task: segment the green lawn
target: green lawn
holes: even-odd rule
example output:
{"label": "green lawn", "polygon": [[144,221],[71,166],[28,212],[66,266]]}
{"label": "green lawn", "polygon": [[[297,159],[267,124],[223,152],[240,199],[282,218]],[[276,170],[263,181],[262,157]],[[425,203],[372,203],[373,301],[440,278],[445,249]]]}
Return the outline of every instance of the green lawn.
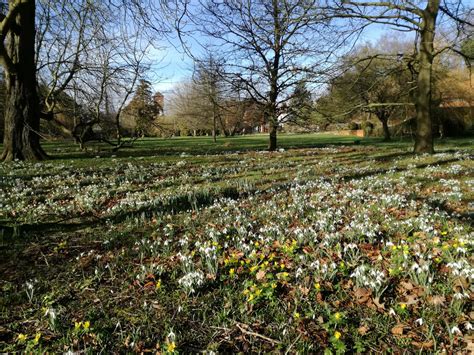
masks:
{"label": "green lawn", "polygon": [[114,152],[102,145],[83,152],[70,142],[50,142],[43,144],[53,160],[37,163],[11,162],[0,166],[0,352],[185,352],[296,352],[327,353],[360,352],[427,353],[467,351],[473,345],[471,304],[474,288],[472,205],[474,198],[474,145],[470,139],[444,140],[436,143],[437,155],[413,156],[411,141],[383,143],[378,140],[313,134],[280,136],[281,152],[266,153],[267,136],[261,135],[219,139],[215,145],[209,137],[139,140],[133,147]]}

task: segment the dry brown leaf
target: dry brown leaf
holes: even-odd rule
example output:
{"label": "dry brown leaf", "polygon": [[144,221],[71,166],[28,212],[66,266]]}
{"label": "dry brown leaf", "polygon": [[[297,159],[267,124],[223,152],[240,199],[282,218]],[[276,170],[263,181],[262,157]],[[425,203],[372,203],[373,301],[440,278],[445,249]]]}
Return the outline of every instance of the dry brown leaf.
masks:
{"label": "dry brown leaf", "polygon": [[446,300],[445,296],[437,295],[435,296],[429,296],[427,299],[428,303],[434,305],[443,305]]}
{"label": "dry brown leaf", "polygon": [[384,304],[385,303],[380,303],[380,301],[379,297],[375,297],[377,298],[373,298],[373,300],[374,304],[378,307],[377,308],[381,309],[385,309]]}
{"label": "dry brown leaf", "polygon": [[466,344],[466,348],[464,349],[466,354],[474,354],[474,334],[469,335],[467,334],[466,334],[463,339]]}
{"label": "dry brown leaf", "polygon": [[371,296],[372,292],[370,289],[361,288],[357,288],[356,290],[355,288],[354,294],[356,298],[356,302],[360,304],[362,304],[368,302]]}
{"label": "dry brown leaf", "polygon": [[265,278],[266,272],[263,270],[261,270],[257,272],[256,277],[257,280],[263,280],[261,279]]}
{"label": "dry brown leaf", "polygon": [[453,289],[456,291],[460,292],[464,290],[469,289],[469,284],[468,279],[459,277],[455,279],[453,283]]}
{"label": "dry brown leaf", "polygon": [[434,345],[434,341],[432,340],[424,342],[411,341],[413,342],[411,344],[418,348],[427,349],[432,348]]}
{"label": "dry brown leaf", "polygon": [[410,295],[408,295],[405,297],[406,299],[405,303],[408,305],[412,305],[418,303],[419,299],[420,298],[416,295],[412,294]]}
{"label": "dry brown leaf", "polygon": [[404,329],[404,325],[401,323],[399,323],[391,329],[392,334],[397,335],[403,335]]}
{"label": "dry brown leaf", "polygon": [[414,285],[410,282],[401,281],[400,284],[400,285],[403,289],[404,290],[409,291],[414,289]]}
{"label": "dry brown leaf", "polygon": [[309,288],[302,286],[299,287],[299,288],[301,292],[304,296],[307,296],[308,295],[310,290],[309,289]]}
{"label": "dry brown leaf", "polygon": [[365,335],[369,330],[369,327],[368,327],[364,325],[362,327],[361,325],[358,329],[358,333],[361,335]]}

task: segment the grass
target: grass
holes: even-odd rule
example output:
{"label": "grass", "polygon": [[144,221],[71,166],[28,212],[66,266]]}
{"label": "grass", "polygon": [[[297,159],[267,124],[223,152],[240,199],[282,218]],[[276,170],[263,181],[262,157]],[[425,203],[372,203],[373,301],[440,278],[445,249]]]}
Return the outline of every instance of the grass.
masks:
{"label": "grass", "polygon": [[44,145],[54,159],[40,163],[14,162],[0,166],[0,352],[195,352],[199,351],[242,352],[288,351],[293,352],[417,352],[465,351],[473,346],[469,302],[473,292],[473,238],[472,219],[474,143],[466,139],[437,142],[438,155],[413,156],[411,141],[388,142],[323,135],[280,135],[283,152],[265,153],[266,135],[221,139],[215,145],[210,138],[145,139],[114,154],[103,145],[83,153],[69,142],[52,142]]}

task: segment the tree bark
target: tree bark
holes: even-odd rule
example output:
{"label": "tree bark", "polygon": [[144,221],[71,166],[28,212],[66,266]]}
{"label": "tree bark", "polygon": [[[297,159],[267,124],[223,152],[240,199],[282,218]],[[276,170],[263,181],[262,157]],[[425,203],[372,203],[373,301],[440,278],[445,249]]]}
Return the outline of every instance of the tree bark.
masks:
{"label": "tree bark", "polygon": [[433,43],[435,35],[436,21],[439,9],[440,0],[429,0],[426,8],[423,12],[423,19],[421,24],[421,28],[419,32],[420,38],[420,42],[418,58],[419,64],[419,70],[417,80],[417,88],[415,100],[417,130],[416,131],[414,153],[434,153],[432,120],[431,111],[431,96],[432,66],[434,55],[434,47]]}
{"label": "tree bark", "polygon": [[269,138],[269,145],[268,150],[271,151],[275,151],[277,147],[277,130],[276,126],[272,125],[271,125],[270,129]]}
{"label": "tree bark", "polygon": [[4,47],[3,56],[10,64],[4,67],[5,71],[6,87],[4,149],[0,157],[1,161],[22,160],[41,160],[47,157],[40,145],[39,131],[40,127],[40,112],[36,81],[35,52],[35,0],[14,1],[10,0],[10,12],[15,5],[19,7],[16,15],[6,37],[6,44],[0,43]]}
{"label": "tree bark", "polygon": [[273,115],[271,116],[270,116],[268,121],[269,127],[269,143],[268,150],[271,151],[275,151],[277,148],[277,135],[278,125],[277,118]]}
{"label": "tree bark", "polygon": [[217,129],[217,120],[215,110],[213,112],[213,131],[212,129],[213,142],[216,143],[217,141],[217,133],[216,135]]}
{"label": "tree bark", "polygon": [[386,142],[391,140],[390,130],[389,129],[388,122],[388,118],[383,115],[382,117],[378,117],[382,124],[384,137],[384,141],[386,141]]}

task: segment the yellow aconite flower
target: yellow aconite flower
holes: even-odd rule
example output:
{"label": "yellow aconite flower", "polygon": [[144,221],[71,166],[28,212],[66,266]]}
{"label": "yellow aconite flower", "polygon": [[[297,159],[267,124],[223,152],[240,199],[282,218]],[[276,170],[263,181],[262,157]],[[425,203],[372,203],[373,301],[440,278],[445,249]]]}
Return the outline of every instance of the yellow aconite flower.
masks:
{"label": "yellow aconite flower", "polygon": [[36,333],[34,340],[34,344],[38,344],[39,341],[41,337],[41,333]]}
{"label": "yellow aconite flower", "polygon": [[300,313],[296,312],[295,311],[293,315],[295,319],[299,319],[300,317]]}
{"label": "yellow aconite flower", "polygon": [[75,330],[77,331],[81,328],[82,324],[82,322],[75,322],[74,325]]}
{"label": "yellow aconite flower", "polygon": [[159,290],[161,287],[161,279],[160,279],[158,280],[157,281],[155,287],[156,290]]}
{"label": "yellow aconite flower", "polygon": [[318,291],[320,291],[321,287],[320,283],[318,282],[314,284],[315,289]]}
{"label": "yellow aconite flower", "polygon": [[402,310],[406,309],[407,305],[408,304],[402,303],[400,306],[400,307]]}
{"label": "yellow aconite flower", "polygon": [[21,334],[18,334],[17,340],[20,342],[24,342],[26,340],[27,336],[25,334],[19,333]]}
{"label": "yellow aconite flower", "polygon": [[236,269],[232,268],[229,270],[229,274],[230,276],[234,276],[235,272],[235,270]]}
{"label": "yellow aconite flower", "polygon": [[335,331],[334,336],[335,339],[338,340],[339,340],[342,335],[339,331]]}
{"label": "yellow aconite flower", "polygon": [[262,290],[261,289],[257,289],[255,292],[255,295],[258,296],[262,293]]}
{"label": "yellow aconite flower", "polygon": [[334,316],[334,317],[336,320],[340,320],[342,316],[339,312],[336,312]]}
{"label": "yellow aconite flower", "polygon": [[175,342],[171,342],[167,344],[167,349],[165,349],[169,352],[174,352],[176,348],[176,346]]}
{"label": "yellow aconite flower", "polygon": [[91,322],[88,321],[84,322],[83,326],[84,330],[88,330],[90,327],[90,323]]}

